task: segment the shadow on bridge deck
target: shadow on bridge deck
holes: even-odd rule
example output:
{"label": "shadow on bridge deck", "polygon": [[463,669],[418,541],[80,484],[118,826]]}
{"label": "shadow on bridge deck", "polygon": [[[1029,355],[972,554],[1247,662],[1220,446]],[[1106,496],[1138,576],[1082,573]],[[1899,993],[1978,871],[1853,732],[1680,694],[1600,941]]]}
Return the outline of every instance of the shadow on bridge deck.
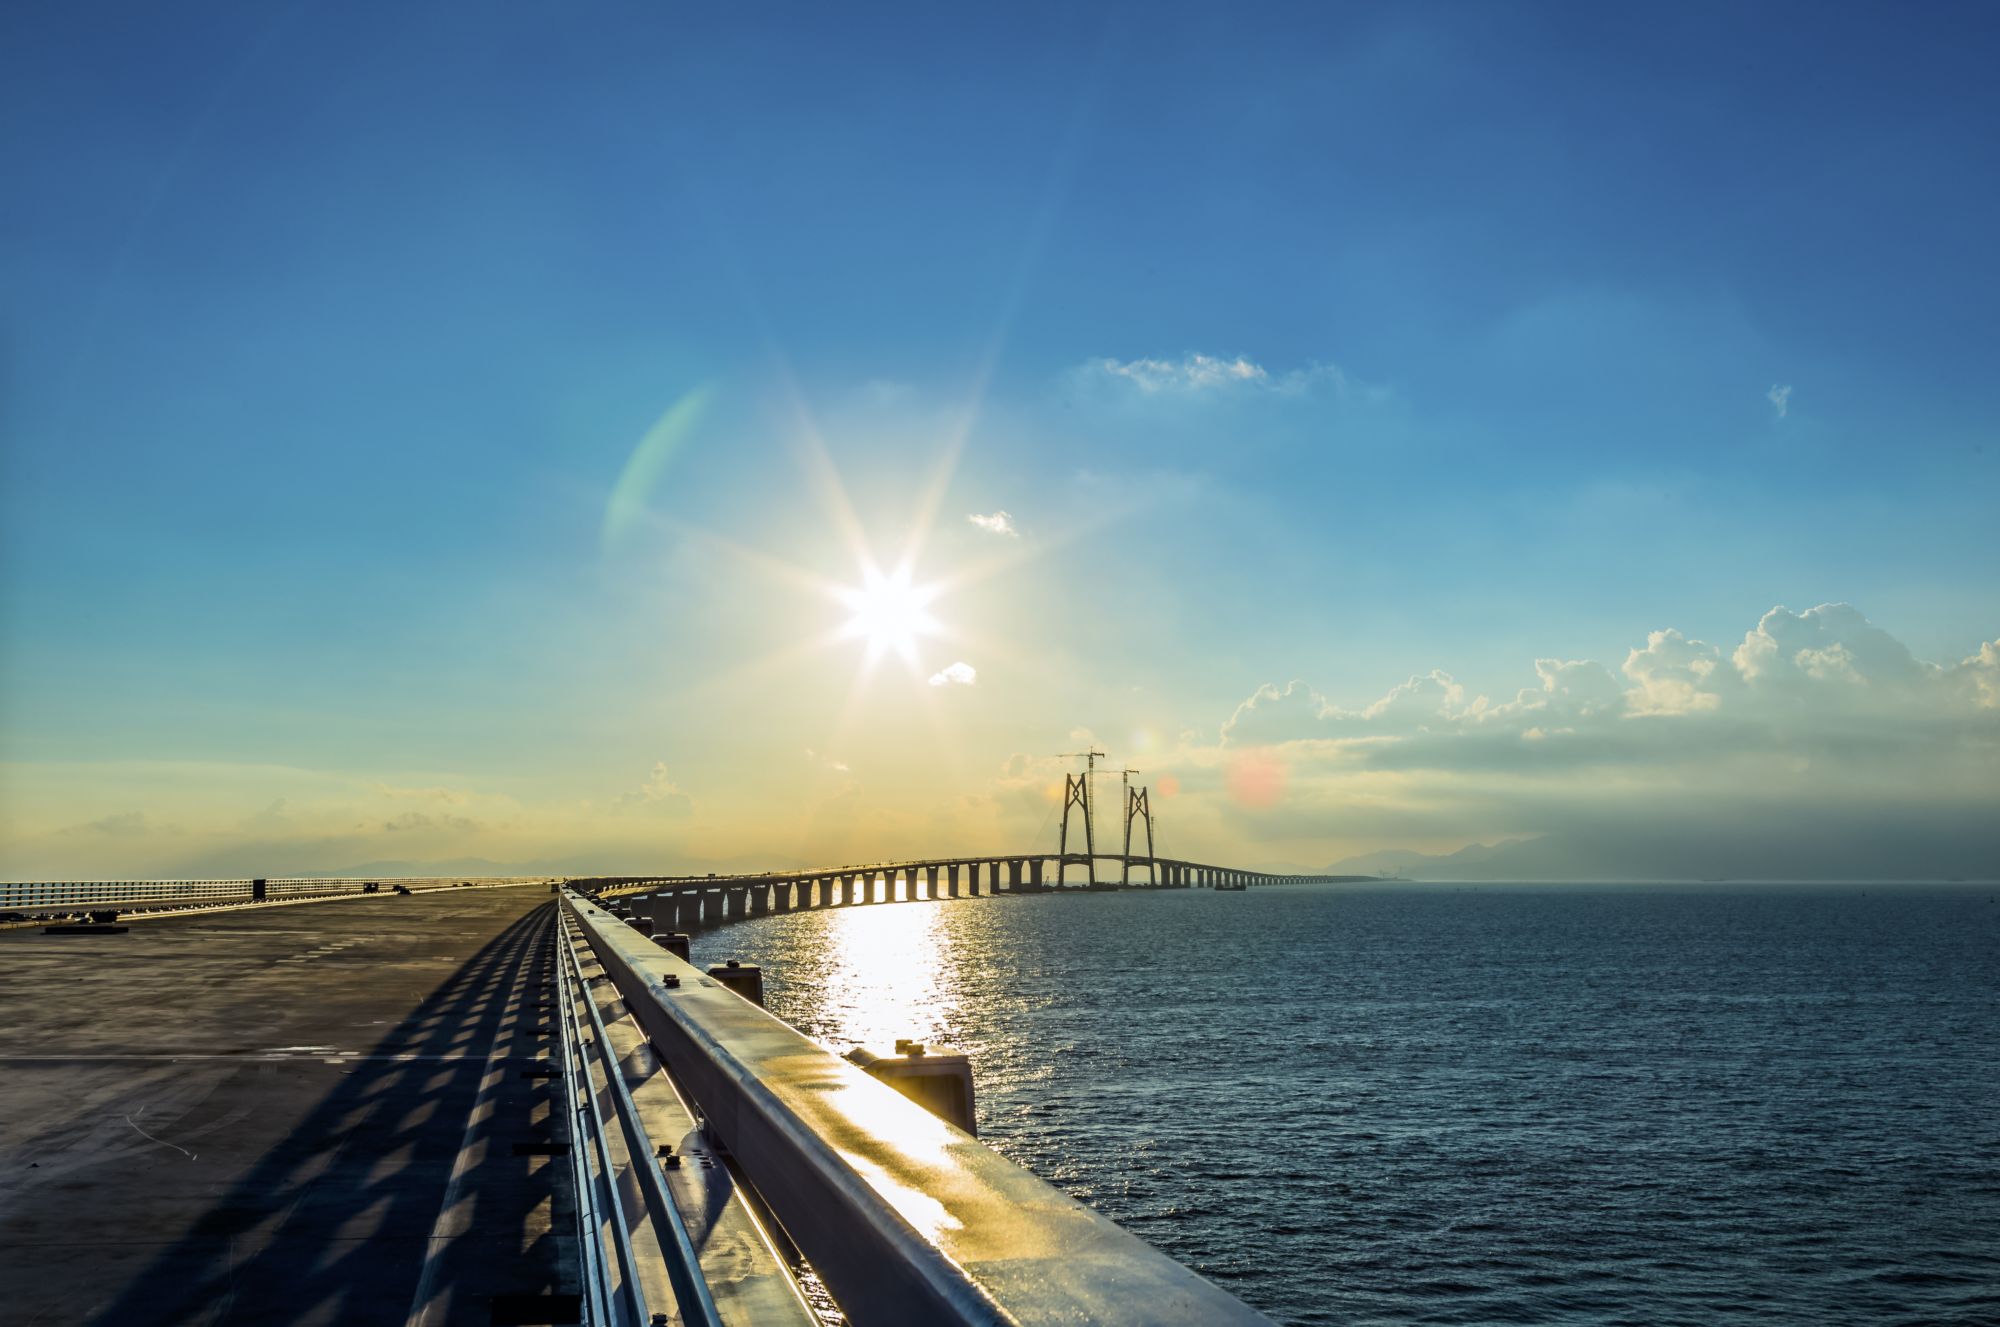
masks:
{"label": "shadow on bridge deck", "polygon": [[[412,954],[408,936],[376,935],[374,957],[307,973],[293,957],[228,955],[238,970],[184,990],[179,1020],[190,1034],[159,1047],[89,1037],[90,1055],[33,1040],[31,1053],[4,1055],[0,1144],[0,1283],[7,1285],[11,1323],[404,1323],[422,1292],[429,1324],[508,1322],[504,1297],[575,1294],[573,1244],[561,1157],[515,1154],[513,1143],[550,1137],[564,1125],[549,1082],[521,1072],[553,1051],[535,1002],[550,971],[552,908],[516,894],[510,907],[466,908],[425,918],[409,899],[375,917],[393,927],[460,919],[456,951],[491,936],[412,1009],[407,1004],[411,973],[444,942],[433,934],[428,955]],[[342,1027],[368,1011],[397,1022],[366,1052],[329,1046],[246,1049],[173,1053],[176,1045],[230,1045],[229,1027],[264,1001],[316,1001],[337,1007]],[[190,973],[203,967],[201,954],[170,953],[176,922],[147,928],[161,944],[106,950],[126,962],[152,960]],[[348,935],[352,907],[321,921],[329,938]],[[316,1041],[331,1041],[332,1022],[322,1018]],[[135,1012],[111,1007],[99,1012],[114,1020]]]}

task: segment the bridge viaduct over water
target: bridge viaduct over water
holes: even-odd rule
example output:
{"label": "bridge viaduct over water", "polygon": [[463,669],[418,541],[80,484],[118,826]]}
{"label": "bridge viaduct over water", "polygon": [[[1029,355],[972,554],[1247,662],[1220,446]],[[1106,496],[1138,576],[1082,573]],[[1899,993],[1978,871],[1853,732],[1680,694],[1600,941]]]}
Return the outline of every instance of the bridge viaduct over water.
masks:
{"label": "bridge viaduct over water", "polygon": [[[1174,859],[1072,854],[1028,854],[920,859],[813,870],[690,876],[596,877],[572,879],[569,883],[589,893],[640,904],[659,923],[677,931],[802,909],[961,898],[1003,894],[1041,894],[1054,892],[1206,888],[1227,891],[1274,884],[1353,881],[1367,877],[1320,875],[1281,875]],[[1087,873],[1083,882],[1063,878],[1078,867]],[[1146,869],[1146,879],[1131,881],[1135,869]]]}
{"label": "bridge viaduct over water", "polygon": [[[116,1324],[467,1324],[787,1324],[889,1324],[1266,1324],[1255,1310],[979,1143],[969,1095],[954,1116],[897,1077],[949,1066],[951,1056],[900,1047],[852,1064],[805,1038],[746,998],[726,967],[702,970],[645,933],[647,913],[680,929],[781,911],[889,901],[1057,892],[1054,858],[1023,853],[746,875],[475,882],[257,881],[0,884],[0,1274],[9,1322]],[[1191,862],[1157,860],[1150,888],[1245,888],[1281,878]],[[113,921],[71,921],[80,907],[136,908]]]}

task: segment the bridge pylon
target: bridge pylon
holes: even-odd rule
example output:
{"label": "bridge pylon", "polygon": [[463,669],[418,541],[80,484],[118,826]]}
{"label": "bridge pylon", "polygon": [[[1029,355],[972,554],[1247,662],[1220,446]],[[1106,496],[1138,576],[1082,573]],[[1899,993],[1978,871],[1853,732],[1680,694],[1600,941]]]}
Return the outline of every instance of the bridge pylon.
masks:
{"label": "bridge pylon", "polygon": [[1096,888],[1094,837],[1090,800],[1090,787],[1088,775],[1066,775],[1055,884],[1059,887],[1064,883],[1066,867],[1079,859],[1067,851],[1071,809],[1081,806],[1085,851],[1080,860],[1086,865],[1090,888]]}
{"label": "bridge pylon", "polygon": [[[1145,785],[1133,790],[1128,784],[1125,789],[1124,828],[1121,887],[1129,886],[1129,878],[1133,862],[1132,849],[1134,820],[1143,820],[1146,840],[1146,857],[1149,874],[1148,885],[1158,886],[1159,881],[1149,800],[1149,790]],[[1124,771],[1127,777],[1137,771]]]}

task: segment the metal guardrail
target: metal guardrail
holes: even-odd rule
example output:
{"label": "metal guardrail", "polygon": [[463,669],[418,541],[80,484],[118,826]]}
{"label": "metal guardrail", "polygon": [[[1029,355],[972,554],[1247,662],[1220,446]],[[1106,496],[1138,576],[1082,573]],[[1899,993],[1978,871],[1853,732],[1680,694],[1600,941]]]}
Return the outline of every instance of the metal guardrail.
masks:
{"label": "metal guardrail", "polygon": [[[247,879],[0,882],[0,910],[118,906],[137,907],[160,903],[217,902],[252,898],[256,880]],[[386,889],[396,884],[430,887],[468,883],[464,877],[377,877],[372,880],[356,878],[268,878],[265,883],[267,897],[273,898],[360,889],[365,883],[380,883]],[[549,878],[543,877],[481,877],[476,883],[522,882]]]}
{"label": "metal guardrail", "polygon": [[701,1111],[706,1126],[854,1323],[875,1324],[1145,1325],[1268,1324],[1269,1320],[1202,1277],[837,1057],[574,892],[563,901],[678,1086]]}
{"label": "metal guardrail", "polygon": [[[607,1327],[644,1327],[670,1316],[648,1303],[632,1235],[638,1220],[626,1210],[630,1197],[621,1191],[620,1168],[613,1133],[630,1164],[621,1171],[632,1177],[652,1228],[674,1299],[673,1306],[683,1327],[723,1327],[684,1219],[654,1160],[655,1148],[631,1093],[567,931],[571,922],[566,917],[556,931],[561,978],[572,996],[558,1001],[566,1072],[576,1144],[572,1151],[572,1172],[577,1184],[578,1207],[588,1233],[582,1241],[586,1294],[594,1309],[588,1321]],[[614,1278],[602,1264],[606,1241],[619,1264]],[[601,1103],[609,1097],[609,1119]]]}

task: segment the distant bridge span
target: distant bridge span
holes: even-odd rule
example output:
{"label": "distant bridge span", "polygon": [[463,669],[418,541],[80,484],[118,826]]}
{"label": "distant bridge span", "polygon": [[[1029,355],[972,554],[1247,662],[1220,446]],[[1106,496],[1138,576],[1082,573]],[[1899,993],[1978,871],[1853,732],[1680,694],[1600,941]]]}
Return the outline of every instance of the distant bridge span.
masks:
{"label": "distant bridge span", "polygon": [[[722,874],[587,877],[571,879],[570,886],[601,897],[656,900],[648,909],[657,921],[678,930],[776,912],[889,902],[932,900],[1006,893],[1022,894],[1096,890],[1209,888],[1227,891],[1272,884],[1357,882],[1375,877],[1320,874],[1283,875],[1161,857],[1039,852],[925,858],[801,870]],[[1148,878],[1134,881],[1132,875],[1144,870]],[[1083,879],[1067,878],[1077,870]]]}

